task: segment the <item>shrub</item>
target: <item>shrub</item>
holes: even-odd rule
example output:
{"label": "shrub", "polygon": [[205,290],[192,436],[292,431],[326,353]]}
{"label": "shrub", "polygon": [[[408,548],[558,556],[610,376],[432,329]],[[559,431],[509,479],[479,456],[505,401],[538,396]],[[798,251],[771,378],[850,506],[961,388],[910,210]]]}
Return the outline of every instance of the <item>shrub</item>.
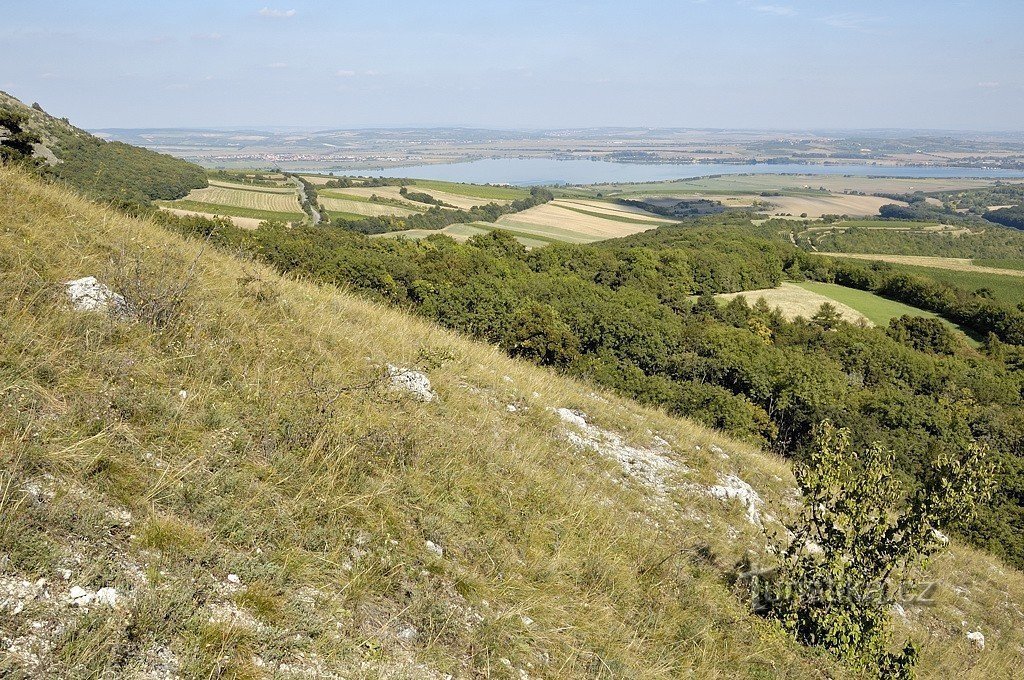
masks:
{"label": "shrub", "polygon": [[971,441],[960,458],[939,459],[918,491],[908,497],[894,473],[894,455],[876,444],[859,451],[850,448],[850,432],[825,422],[819,427],[817,443],[805,464],[796,467],[797,482],[803,494],[802,510],[795,521],[787,524],[787,539],[776,542],[781,564],[772,572],[758,578],[754,609],[777,619],[802,643],[824,647],[841,659],[880,678],[910,678],[918,653],[910,641],[899,651],[890,651],[889,611],[900,595],[910,588],[919,569],[949,541],[939,529],[972,518],[976,504],[988,497],[992,473],[983,449]]}

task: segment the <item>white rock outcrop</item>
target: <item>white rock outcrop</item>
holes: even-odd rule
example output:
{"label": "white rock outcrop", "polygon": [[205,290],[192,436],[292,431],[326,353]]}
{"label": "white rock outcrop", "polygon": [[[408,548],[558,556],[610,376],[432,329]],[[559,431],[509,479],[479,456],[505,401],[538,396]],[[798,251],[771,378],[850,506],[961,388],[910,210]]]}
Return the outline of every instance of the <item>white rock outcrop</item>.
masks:
{"label": "white rock outcrop", "polygon": [[124,307],[125,301],[123,297],[104,284],[100,283],[94,276],[89,276],[65,282],[66,290],[70,301],[75,309],[82,312],[117,310]]}
{"label": "white rock outcrop", "polygon": [[718,475],[718,484],[706,488],[708,494],[720,500],[738,500],[744,505],[748,521],[755,526],[761,526],[761,509],[764,503],[758,493],[747,483],[736,475]]}
{"label": "white rock outcrop", "polygon": [[431,402],[437,399],[437,395],[433,390],[429,378],[421,372],[388,364],[387,373],[392,389],[407,392],[420,401]]}
{"label": "white rock outcrop", "polygon": [[604,430],[588,423],[583,413],[565,408],[555,408],[555,412],[565,424],[570,425],[575,429],[566,430],[566,437],[579,448],[593,450],[618,462],[624,475],[635,479],[660,495],[664,495],[669,486],[668,477],[671,473],[687,472],[687,468],[666,455],[668,450],[632,446],[624,442],[621,436],[614,432]]}

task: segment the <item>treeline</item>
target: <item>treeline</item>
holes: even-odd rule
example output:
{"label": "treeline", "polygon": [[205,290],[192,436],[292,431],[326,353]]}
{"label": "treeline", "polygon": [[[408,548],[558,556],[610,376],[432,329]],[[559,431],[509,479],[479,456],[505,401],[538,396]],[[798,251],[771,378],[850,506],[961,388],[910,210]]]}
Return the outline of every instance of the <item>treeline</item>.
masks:
{"label": "treeline", "polygon": [[872,229],[853,226],[821,234],[816,239],[816,246],[822,250],[831,252],[934,256],[943,257],[1001,259],[1024,259],[1024,234],[1017,230],[998,227],[989,224],[952,237],[951,233],[911,231],[892,229]]}
{"label": "treeline", "polygon": [[546,189],[539,187],[532,187],[528,197],[513,201],[509,204],[500,204],[492,202],[481,206],[475,206],[467,210],[451,210],[435,205],[424,212],[403,217],[389,216],[366,217],[356,220],[344,218],[336,218],[330,223],[335,227],[363,234],[375,234],[413,229],[438,230],[450,225],[477,222],[495,222],[503,215],[519,212],[552,200],[554,195]]}
{"label": "treeline", "polygon": [[[721,306],[709,293],[774,286],[788,273],[816,272],[812,256],[727,226],[678,228],[652,247],[621,242],[592,246],[557,244],[528,252],[509,235],[495,231],[460,244],[440,235],[421,240],[375,239],[332,228],[267,226],[253,232],[196,222],[178,227],[235,248],[243,247],[282,270],[354,289],[500,346],[509,353],[597,383],[797,458],[811,447],[813,427],[826,418],[853,431],[859,444],[878,441],[895,451],[900,469],[912,479],[937,455],[959,452],[965,443],[951,424],[966,417],[975,436],[991,444],[1004,472],[999,496],[964,533],[977,543],[1024,566],[1024,472],[1020,459],[1024,452],[1024,350],[990,339],[981,353],[933,325],[898,319],[891,330],[850,326],[826,311],[812,319],[790,322],[761,302],[750,307],[742,298]],[[832,276],[847,276],[837,267]]]}
{"label": "treeline", "polygon": [[819,257],[799,258],[800,272],[809,278],[873,292],[883,297],[936,313],[973,331],[982,338],[992,333],[1002,342],[1015,345],[1024,345],[1024,304],[1014,309],[1001,304],[983,295],[957,288],[919,276],[862,266]]}
{"label": "treeline", "polygon": [[360,178],[341,177],[334,179],[328,180],[323,187],[328,188],[372,187],[397,186],[402,186],[411,182],[411,180],[396,178],[380,178],[376,177]]}
{"label": "treeline", "polygon": [[407,187],[402,186],[399,191],[400,195],[409,200],[431,205],[434,205],[444,207],[448,205],[428,194],[423,192],[410,192]]}
{"label": "treeline", "polygon": [[986,220],[1008,227],[1020,230],[1024,230],[1024,205],[1016,205],[1018,206],[1006,207],[986,212],[983,216]]}

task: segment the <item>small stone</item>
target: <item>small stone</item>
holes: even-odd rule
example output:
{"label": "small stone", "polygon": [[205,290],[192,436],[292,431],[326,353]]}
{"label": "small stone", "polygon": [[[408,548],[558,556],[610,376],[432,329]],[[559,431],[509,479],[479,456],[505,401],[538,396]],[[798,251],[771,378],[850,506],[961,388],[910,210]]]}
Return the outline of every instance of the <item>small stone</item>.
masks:
{"label": "small stone", "polygon": [[227,577],[227,581],[233,584],[240,584],[240,577],[236,574],[231,573]]}
{"label": "small stone", "polygon": [[183,401],[187,399],[189,395],[187,390],[183,389],[181,389],[178,394],[179,398]]}
{"label": "small stone", "polygon": [[522,616],[521,617],[521,621],[523,625],[528,627],[533,625],[534,621],[529,617],[525,615],[524,615]]}
{"label": "small stone", "polygon": [[513,404],[509,404],[506,406],[506,410],[511,413],[513,413],[517,411],[517,407]]}
{"label": "small stone", "polygon": [[966,638],[971,642],[978,651],[983,651],[985,648],[985,636],[980,630],[966,633]]}
{"label": "small stone", "polygon": [[95,595],[95,602],[98,604],[104,605],[112,607],[116,605],[119,596],[118,595],[115,588],[111,587],[103,587],[98,590]]}
{"label": "small stone", "polygon": [[74,586],[69,590],[68,597],[73,606],[87,606],[92,603],[96,595],[79,586]]}
{"label": "small stone", "polygon": [[70,569],[61,569],[59,572],[63,580],[67,581],[71,579],[72,573]]}
{"label": "small stone", "polygon": [[396,636],[400,640],[407,641],[411,641],[416,638],[418,633],[416,629],[412,626],[406,626],[399,630]]}
{"label": "small stone", "polygon": [[429,540],[425,540],[425,545],[428,551],[438,556],[439,557],[443,556],[443,548],[439,545]]}

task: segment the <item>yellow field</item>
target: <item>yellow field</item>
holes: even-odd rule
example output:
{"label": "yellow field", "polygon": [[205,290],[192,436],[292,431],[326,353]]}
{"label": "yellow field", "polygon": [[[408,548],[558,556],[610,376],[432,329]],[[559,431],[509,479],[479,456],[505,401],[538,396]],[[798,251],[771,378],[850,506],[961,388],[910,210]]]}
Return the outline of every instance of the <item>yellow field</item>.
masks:
{"label": "yellow field", "polygon": [[515,214],[502,216],[498,221],[499,226],[506,224],[511,228],[565,241],[584,242],[621,237],[655,228],[664,222],[652,222],[648,225],[614,220],[584,214],[567,209],[554,203],[546,203]]}
{"label": "yellow field", "polygon": [[877,215],[880,207],[887,204],[895,204],[906,205],[901,202],[881,197],[838,194],[831,194],[819,196],[779,196],[765,197],[759,200],[772,204],[771,213],[789,213],[793,215],[799,215],[806,213],[809,218],[818,218],[826,214],[844,214],[852,216],[872,216]]}
{"label": "yellow field", "polygon": [[418,211],[381,203],[362,201],[348,200],[334,197],[319,195],[319,202],[328,211],[337,211],[366,216],[379,216],[390,215],[402,217],[414,214]]}
{"label": "yellow field", "polygon": [[600,201],[577,199],[558,199],[552,202],[555,205],[594,212],[615,217],[621,217],[664,224],[674,223],[670,218],[655,215],[635,206],[617,204]]}
{"label": "yellow field", "polygon": [[189,210],[171,208],[164,206],[159,206],[160,209],[176,215],[187,216],[191,215],[209,218],[225,217],[230,220],[237,226],[244,229],[255,229],[264,221],[256,218],[229,216],[219,215]]}
{"label": "yellow field", "polygon": [[771,308],[779,308],[785,318],[792,320],[799,316],[810,318],[815,314],[823,303],[831,303],[845,320],[855,323],[862,322],[868,325],[873,325],[867,317],[847,305],[838,302],[826,296],[806,290],[794,284],[784,282],[777,288],[746,291],[737,293],[719,294],[715,298],[726,301],[743,296],[751,306],[763,297]]}
{"label": "yellow field", "polygon": [[227,188],[222,186],[211,186],[207,188],[193,190],[184,200],[244,208],[254,210],[288,213],[303,213],[295,190],[289,190],[285,193],[279,193],[277,189],[259,190]]}
{"label": "yellow field", "polygon": [[958,271],[996,274],[1020,277],[1024,277],[1024,270],[1020,270],[997,268],[979,265],[975,265],[971,259],[942,257],[898,255],[820,252],[819,252],[817,254],[829,256],[887,262],[937,268]]}
{"label": "yellow field", "polygon": [[[481,198],[461,195],[433,189],[421,188],[414,186],[407,187],[410,192],[426,193],[438,200],[461,209],[467,209],[489,203],[508,204],[509,200]],[[425,204],[409,200],[403,197],[398,186],[386,186],[382,187],[351,187],[338,190],[346,194],[367,197],[374,195],[402,201],[421,208],[430,207]]]}

